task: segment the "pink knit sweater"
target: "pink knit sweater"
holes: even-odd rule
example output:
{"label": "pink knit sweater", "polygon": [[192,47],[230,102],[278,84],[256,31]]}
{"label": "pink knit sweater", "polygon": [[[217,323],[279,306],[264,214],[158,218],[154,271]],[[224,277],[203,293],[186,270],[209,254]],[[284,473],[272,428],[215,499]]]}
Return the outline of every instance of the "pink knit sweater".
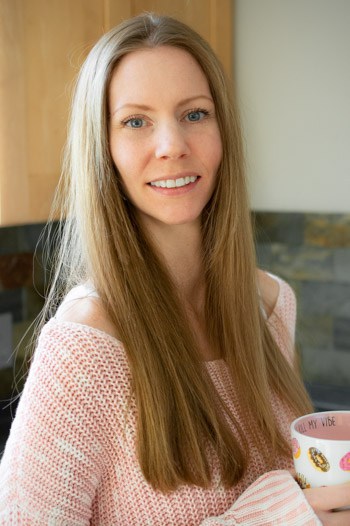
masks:
{"label": "pink knit sweater", "polygon": [[[312,525],[321,524],[288,471],[293,462],[276,459],[275,470],[269,473],[257,450],[252,446],[252,460],[244,478],[233,488],[225,490],[218,481],[218,465],[213,465],[214,482],[210,490],[194,486],[183,486],[167,495],[153,489],[144,478],[137,459],[135,446],[136,426],[136,413],[134,400],[128,405],[131,389],[129,368],[123,345],[113,337],[89,326],[53,319],[43,329],[0,466],[0,525],[67,526],[157,526]],[[280,280],[280,292],[274,311],[269,319],[271,329],[287,359],[292,359],[290,348],[283,336],[282,324],[293,334],[295,319],[295,296],[286,283]],[[204,362],[217,389],[236,416],[236,398],[235,389],[223,360]],[[277,420],[285,436],[289,433],[290,415],[281,402],[274,397],[273,406]],[[241,422],[244,430],[247,423]]]}

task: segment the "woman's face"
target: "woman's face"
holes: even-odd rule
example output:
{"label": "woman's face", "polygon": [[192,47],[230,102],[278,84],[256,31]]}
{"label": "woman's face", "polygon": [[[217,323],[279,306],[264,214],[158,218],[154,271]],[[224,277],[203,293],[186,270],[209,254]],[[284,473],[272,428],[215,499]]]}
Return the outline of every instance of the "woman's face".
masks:
{"label": "woman's face", "polygon": [[171,46],[162,46],[154,48],[135,51],[123,57],[112,75],[109,92],[109,108],[110,112],[109,137],[111,155],[121,177],[126,195],[136,208],[142,220],[150,227],[155,222],[170,225],[189,223],[199,221],[201,213],[213,193],[217,172],[222,156],[222,145],[213,101],[207,80],[199,65],[191,55],[185,51]]}

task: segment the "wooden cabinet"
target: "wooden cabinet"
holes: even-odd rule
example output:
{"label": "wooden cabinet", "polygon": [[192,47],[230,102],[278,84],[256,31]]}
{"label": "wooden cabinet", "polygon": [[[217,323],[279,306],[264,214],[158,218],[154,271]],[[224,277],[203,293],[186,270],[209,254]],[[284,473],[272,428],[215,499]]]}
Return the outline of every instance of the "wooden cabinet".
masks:
{"label": "wooden cabinet", "polygon": [[75,77],[84,58],[91,47],[103,33],[124,19],[144,11],[151,11],[172,15],[188,23],[209,41],[218,54],[229,73],[231,69],[231,52],[232,0],[0,0],[0,226],[39,222],[46,221],[59,175],[71,95]]}

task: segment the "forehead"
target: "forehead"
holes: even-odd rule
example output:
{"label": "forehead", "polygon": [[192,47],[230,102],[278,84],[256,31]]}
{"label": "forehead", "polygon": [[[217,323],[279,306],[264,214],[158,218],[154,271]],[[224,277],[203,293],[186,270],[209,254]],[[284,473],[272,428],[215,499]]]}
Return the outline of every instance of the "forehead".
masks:
{"label": "forehead", "polygon": [[192,96],[196,93],[210,96],[210,90],[206,76],[195,58],[185,50],[171,46],[160,46],[153,48],[145,48],[131,52],[122,58],[113,72],[110,85],[110,98],[138,98],[151,95],[156,98],[171,95]]}

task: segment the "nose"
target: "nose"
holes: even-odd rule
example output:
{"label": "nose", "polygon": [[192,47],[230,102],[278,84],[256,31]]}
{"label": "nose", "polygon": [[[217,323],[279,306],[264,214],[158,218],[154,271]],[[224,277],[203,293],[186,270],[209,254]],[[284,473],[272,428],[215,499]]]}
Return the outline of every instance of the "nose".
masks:
{"label": "nose", "polygon": [[176,122],[166,123],[159,125],[156,134],[155,155],[157,159],[177,159],[186,156],[190,153],[190,150],[185,130],[182,128],[180,123]]}

